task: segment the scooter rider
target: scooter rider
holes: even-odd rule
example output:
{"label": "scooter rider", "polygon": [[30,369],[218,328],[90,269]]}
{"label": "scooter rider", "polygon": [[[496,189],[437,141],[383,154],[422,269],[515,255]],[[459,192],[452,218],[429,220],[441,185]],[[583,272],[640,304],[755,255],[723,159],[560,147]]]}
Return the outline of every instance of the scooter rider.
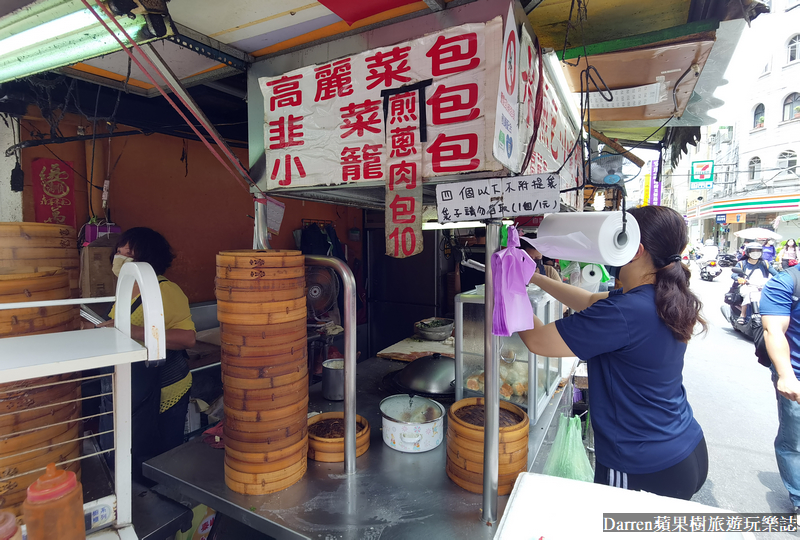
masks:
{"label": "scooter rider", "polygon": [[732,278],[740,284],[739,294],[743,297],[741,315],[736,322],[742,326],[746,320],[749,305],[753,303],[754,309],[754,314],[758,314],[757,307],[760,297],[762,287],[766,283],[770,276],[768,265],[762,258],[762,252],[763,246],[757,242],[751,242],[745,245],[745,250],[746,258],[739,262],[736,266],[741,269],[746,277],[739,277],[732,273]]}

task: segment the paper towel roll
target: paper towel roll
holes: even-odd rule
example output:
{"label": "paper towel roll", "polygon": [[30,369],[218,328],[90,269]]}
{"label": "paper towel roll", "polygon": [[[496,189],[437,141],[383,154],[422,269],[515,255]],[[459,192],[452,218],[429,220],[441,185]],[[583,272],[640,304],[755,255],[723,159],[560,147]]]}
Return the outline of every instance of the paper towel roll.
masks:
{"label": "paper towel roll", "polygon": [[537,238],[533,242],[538,251],[550,258],[618,266],[626,264],[633,258],[640,242],[640,230],[635,218],[628,213],[626,231],[622,233],[622,212],[580,212],[547,214],[538,228]]}
{"label": "paper towel roll", "polygon": [[581,272],[582,276],[582,280],[583,284],[588,285],[592,285],[596,284],[600,282],[602,278],[602,271],[598,265],[594,264],[589,264],[584,266]]}

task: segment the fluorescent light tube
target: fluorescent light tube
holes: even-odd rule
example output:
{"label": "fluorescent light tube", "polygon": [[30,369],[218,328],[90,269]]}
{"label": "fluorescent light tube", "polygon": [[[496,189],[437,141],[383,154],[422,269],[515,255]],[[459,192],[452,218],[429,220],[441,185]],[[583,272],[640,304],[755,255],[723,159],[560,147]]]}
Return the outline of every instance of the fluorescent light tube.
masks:
{"label": "fluorescent light tube", "polygon": [[34,27],[0,41],[0,57],[28,47],[34,46],[40,43],[58,38],[69,33],[79,31],[98,24],[97,20],[88,10],[84,10],[70,14]]}

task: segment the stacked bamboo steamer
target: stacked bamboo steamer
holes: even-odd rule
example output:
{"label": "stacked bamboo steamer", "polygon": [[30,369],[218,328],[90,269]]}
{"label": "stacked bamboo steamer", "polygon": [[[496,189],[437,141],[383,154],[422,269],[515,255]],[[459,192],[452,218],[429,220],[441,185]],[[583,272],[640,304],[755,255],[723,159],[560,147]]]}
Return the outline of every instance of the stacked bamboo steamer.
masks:
{"label": "stacked bamboo steamer", "polygon": [[[484,398],[465,398],[453,404],[448,412],[446,472],[453,482],[468,491],[475,493],[483,493],[484,428],[482,424],[485,404]],[[501,411],[501,426],[504,417],[510,419],[517,418],[518,422],[499,428],[499,464],[498,495],[507,495],[511,492],[518,474],[527,470],[529,424],[529,419],[525,411],[515,405],[501,400],[499,404]],[[468,420],[478,420],[478,424],[473,423]]]}
{"label": "stacked bamboo steamer", "polygon": [[[19,516],[28,486],[42,474],[39,470],[52,462],[57,463],[81,457],[80,450],[81,386],[74,373],[0,384],[0,480],[0,509],[10,511]],[[0,268],[0,303],[66,299],[70,297],[70,278],[62,268]],[[0,338],[72,330],[77,328],[79,310],[77,306],[59,306],[55,307],[0,310]],[[75,461],[62,467],[80,474],[80,461]]]}
{"label": "stacked bamboo steamer", "polygon": [[299,481],[307,469],[307,441],[308,381],[304,256],[298,251],[272,250],[221,251],[217,256],[216,287],[217,307],[221,330],[222,369],[225,411],[225,480],[228,487],[238,493],[258,495],[280,491]]}
{"label": "stacked bamboo steamer", "polygon": [[44,266],[64,268],[69,276],[69,285],[72,297],[76,298],[80,297],[80,261],[75,228],[63,225],[28,222],[0,222],[0,267],[11,267],[15,268]]}

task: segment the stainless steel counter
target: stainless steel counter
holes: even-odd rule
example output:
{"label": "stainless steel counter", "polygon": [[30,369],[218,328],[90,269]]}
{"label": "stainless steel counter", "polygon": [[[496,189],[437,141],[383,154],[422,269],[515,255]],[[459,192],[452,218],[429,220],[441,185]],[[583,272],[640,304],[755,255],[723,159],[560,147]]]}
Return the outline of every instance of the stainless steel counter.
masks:
{"label": "stainless steel counter", "polygon": [[[278,493],[261,496],[244,496],[229,490],[224,484],[223,449],[213,449],[196,439],[145,463],[144,472],[146,476],[278,540],[303,538],[333,540],[381,540],[421,538],[472,540],[492,538],[496,526],[488,526],[480,521],[482,496],[465,491],[454,484],[445,473],[445,442],[432,451],[419,454],[407,454],[389,448],[382,441],[380,416],[378,406],[381,400],[395,392],[382,383],[385,374],[404,368],[404,363],[372,357],[357,366],[357,412],[367,419],[371,427],[370,449],[356,461],[357,474],[349,476],[343,474],[343,464],[326,464],[309,460],[308,471],[300,482]],[[343,402],[328,402],[321,397],[321,384],[310,387],[310,411],[342,411]],[[498,509],[501,516],[509,497],[499,497]]]}

